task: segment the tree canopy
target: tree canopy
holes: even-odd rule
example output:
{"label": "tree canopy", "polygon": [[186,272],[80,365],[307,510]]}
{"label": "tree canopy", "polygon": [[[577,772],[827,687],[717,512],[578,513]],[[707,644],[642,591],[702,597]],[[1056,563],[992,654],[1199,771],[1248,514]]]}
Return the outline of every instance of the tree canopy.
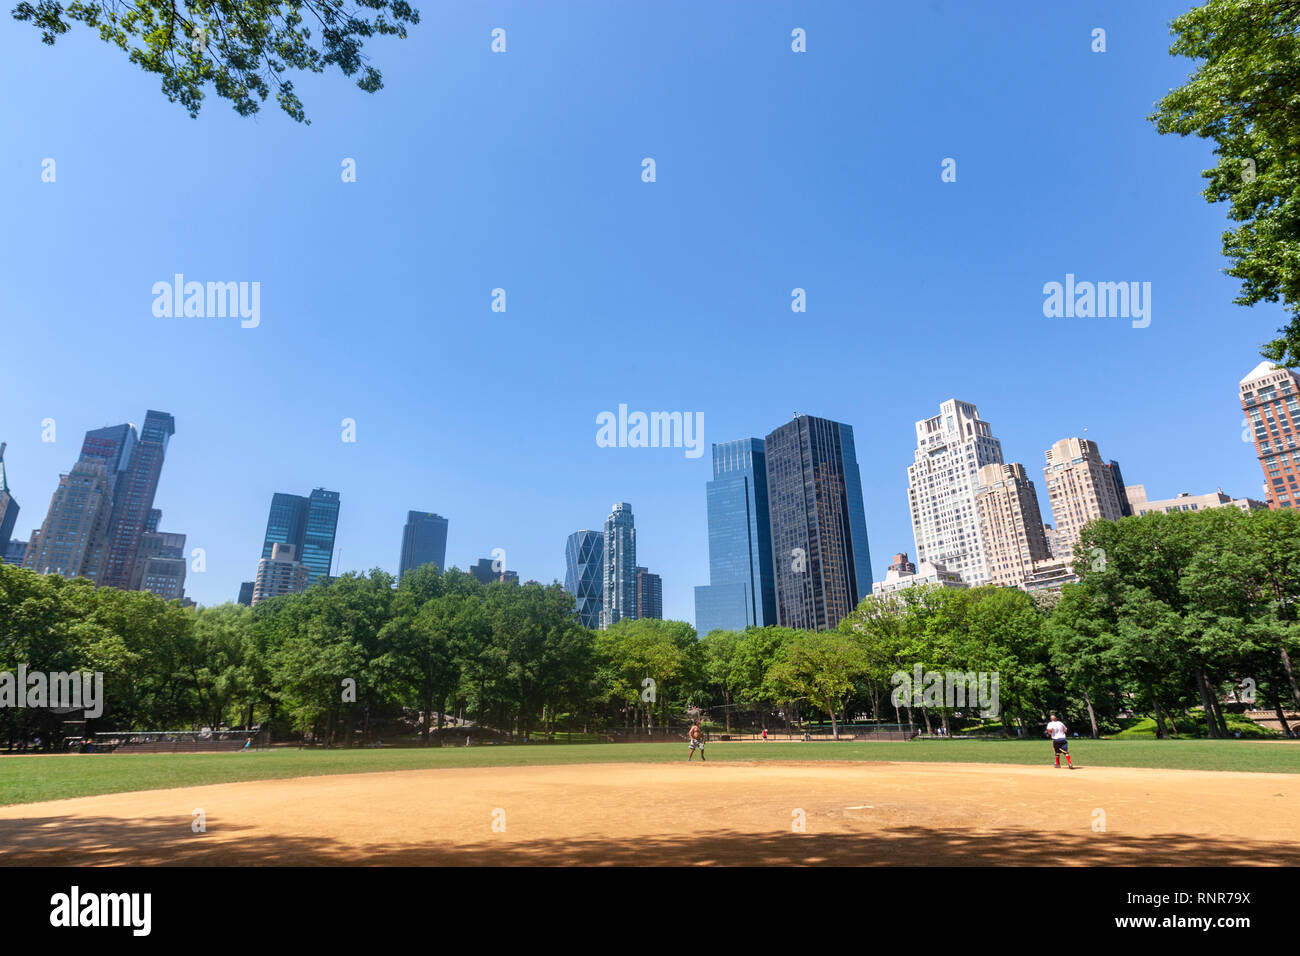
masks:
{"label": "tree canopy", "polygon": [[290,75],[295,71],[321,73],[332,67],[355,79],[357,87],[372,94],[383,87],[381,71],[370,63],[363,44],[375,36],[407,37],[407,26],[419,24],[419,12],[404,0],[298,0],[116,0],[21,0],[11,12],[15,20],[30,23],[40,31],[42,43],[52,45],[77,22],[98,33],[101,39],[125,51],[130,62],[160,77],[163,94],[197,117],[208,89],[230,102],[241,117],[255,114],[272,93],[283,111],[299,122],[309,122]]}

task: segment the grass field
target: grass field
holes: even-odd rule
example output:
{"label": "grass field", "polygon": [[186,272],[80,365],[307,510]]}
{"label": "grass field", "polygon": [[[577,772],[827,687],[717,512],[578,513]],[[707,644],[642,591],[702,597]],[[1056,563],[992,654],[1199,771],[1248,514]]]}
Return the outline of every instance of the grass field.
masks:
{"label": "grass field", "polygon": [[[280,749],[262,752],[205,754],[0,756],[0,806],[112,793],[351,773],[429,769],[617,763],[665,764],[685,760],[684,744],[635,744],[506,746],[469,748],[352,750],[312,750]],[[1046,741],[966,741],[956,739],[902,742],[712,742],[707,749],[709,762],[833,761],[939,762],[1050,765],[1051,749]],[[1192,740],[1079,740],[1071,741],[1071,752],[1080,766],[1223,771],[1300,773],[1300,743]]]}

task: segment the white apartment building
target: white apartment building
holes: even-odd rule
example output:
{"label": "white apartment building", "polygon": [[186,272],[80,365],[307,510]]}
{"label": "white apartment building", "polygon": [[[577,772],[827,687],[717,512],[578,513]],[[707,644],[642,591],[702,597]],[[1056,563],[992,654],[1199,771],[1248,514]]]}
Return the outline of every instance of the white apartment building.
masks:
{"label": "white apartment building", "polygon": [[960,575],[968,585],[975,586],[989,582],[989,571],[975,498],[979,488],[978,470],[988,464],[1003,464],[1001,443],[991,435],[990,425],[980,419],[975,405],[953,399],[941,403],[939,416],[916,422],[916,445],[913,464],[908,468],[909,486],[908,492],[918,563],[934,563]]}
{"label": "white apartment building", "polygon": [[1221,507],[1232,507],[1242,511],[1257,510],[1265,510],[1269,507],[1265,502],[1248,498],[1233,498],[1219,490],[1215,493],[1198,495],[1194,495],[1184,492],[1174,498],[1168,499],[1148,500],[1145,485],[1130,485],[1125,488],[1134,515],[1139,516],[1154,511],[1168,513],[1179,511],[1195,511]]}

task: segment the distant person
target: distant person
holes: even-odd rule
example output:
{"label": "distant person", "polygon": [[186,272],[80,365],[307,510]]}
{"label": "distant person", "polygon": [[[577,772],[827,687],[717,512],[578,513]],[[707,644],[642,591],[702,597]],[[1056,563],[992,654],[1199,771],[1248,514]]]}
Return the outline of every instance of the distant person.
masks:
{"label": "distant person", "polygon": [[765,727],[762,731],[762,740],[765,741],[767,740],[768,734],[766,729]]}
{"label": "distant person", "polygon": [[253,737],[248,737],[242,750],[250,750],[252,746],[253,741]]}
{"label": "distant person", "polygon": [[688,733],[689,746],[688,751],[688,762],[693,759],[694,754],[697,749],[699,750],[702,762],[705,761],[704,748],[704,735],[697,720],[691,727]]}
{"label": "distant person", "polygon": [[1059,769],[1061,754],[1065,755],[1069,769],[1073,769],[1072,761],[1068,751],[1068,743],[1067,728],[1065,724],[1057,719],[1056,714],[1050,714],[1051,719],[1047,725],[1046,733],[1052,739],[1056,769]]}

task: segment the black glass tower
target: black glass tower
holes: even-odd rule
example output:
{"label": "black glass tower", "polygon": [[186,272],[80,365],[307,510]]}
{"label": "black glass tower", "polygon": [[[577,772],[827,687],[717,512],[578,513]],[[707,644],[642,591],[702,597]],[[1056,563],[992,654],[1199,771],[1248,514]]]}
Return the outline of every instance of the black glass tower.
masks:
{"label": "black glass tower", "polygon": [[851,426],[810,416],[800,416],[765,437],[765,450],[777,621],[782,626],[818,630],[833,629],[871,590],[870,561],[860,476]]}

